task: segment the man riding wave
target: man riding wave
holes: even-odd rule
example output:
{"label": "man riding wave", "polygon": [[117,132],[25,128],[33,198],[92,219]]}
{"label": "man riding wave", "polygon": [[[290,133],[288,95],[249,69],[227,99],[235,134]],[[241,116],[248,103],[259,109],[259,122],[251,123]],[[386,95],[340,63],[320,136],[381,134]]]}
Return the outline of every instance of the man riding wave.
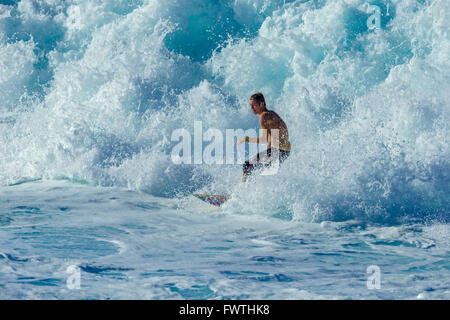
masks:
{"label": "man riding wave", "polygon": [[259,120],[261,128],[260,133],[261,131],[260,137],[247,137],[238,140],[237,145],[245,142],[252,143],[259,143],[268,144],[267,149],[259,153],[248,161],[243,164],[243,182],[246,182],[248,176],[251,175],[254,170],[270,167],[274,162],[279,161],[280,164],[289,156],[291,148],[287,127],[285,123],[278,114],[271,110],[267,109],[264,97],[262,93],[255,93],[250,98],[250,106],[254,114],[259,116]]}

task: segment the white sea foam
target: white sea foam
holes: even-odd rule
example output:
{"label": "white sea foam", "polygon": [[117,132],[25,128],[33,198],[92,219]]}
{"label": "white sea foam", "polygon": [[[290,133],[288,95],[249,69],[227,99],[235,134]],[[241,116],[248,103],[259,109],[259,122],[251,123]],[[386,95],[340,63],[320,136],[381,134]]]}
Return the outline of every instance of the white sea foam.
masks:
{"label": "white sea foam", "polygon": [[[29,179],[63,177],[100,185],[126,187],[168,197],[203,190],[236,191],[236,199],[227,208],[252,214],[279,214],[295,220],[343,220],[357,218],[388,222],[399,218],[444,218],[449,209],[447,196],[449,159],[449,76],[448,1],[380,1],[381,29],[368,31],[366,22],[370,14],[366,1],[232,1],[208,2],[203,6],[195,6],[189,1],[48,1],[24,1],[0,8],[0,91],[5,98],[1,101],[0,183],[5,185]],[[241,173],[241,166],[179,166],[172,163],[170,135],[175,129],[184,128],[192,132],[194,121],[201,121],[206,128],[256,128],[259,124],[248,108],[248,97],[257,90],[266,95],[268,106],[280,114],[288,125],[293,151],[276,177],[257,177],[251,186],[235,186]],[[239,200],[244,193],[247,197],[244,203]]]}

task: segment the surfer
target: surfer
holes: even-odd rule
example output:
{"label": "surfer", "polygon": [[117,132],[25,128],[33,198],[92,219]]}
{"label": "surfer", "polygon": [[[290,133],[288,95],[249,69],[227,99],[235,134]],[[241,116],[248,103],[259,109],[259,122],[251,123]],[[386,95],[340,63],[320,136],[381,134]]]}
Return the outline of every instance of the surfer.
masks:
{"label": "surfer", "polygon": [[259,143],[268,144],[267,149],[259,153],[248,161],[243,164],[243,182],[246,182],[247,178],[254,170],[266,167],[270,167],[274,161],[279,160],[279,163],[283,162],[290,154],[291,146],[289,140],[287,127],[285,123],[278,114],[271,110],[267,109],[263,94],[258,92],[254,94],[250,97],[250,106],[254,114],[259,116],[259,120],[261,128],[260,132],[260,137],[246,137],[238,140],[237,145],[245,142],[252,143]]}

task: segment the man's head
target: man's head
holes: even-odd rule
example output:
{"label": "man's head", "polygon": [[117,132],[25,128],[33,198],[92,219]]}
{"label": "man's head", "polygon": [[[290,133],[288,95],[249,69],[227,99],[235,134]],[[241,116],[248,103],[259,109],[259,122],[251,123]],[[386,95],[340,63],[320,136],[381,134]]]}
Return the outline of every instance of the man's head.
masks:
{"label": "man's head", "polygon": [[252,110],[254,114],[260,114],[265,111],[267,110],[266,107],[266,105],[264,97],[262,93],[259,92],[254,94],[250,97],[250,105]]}

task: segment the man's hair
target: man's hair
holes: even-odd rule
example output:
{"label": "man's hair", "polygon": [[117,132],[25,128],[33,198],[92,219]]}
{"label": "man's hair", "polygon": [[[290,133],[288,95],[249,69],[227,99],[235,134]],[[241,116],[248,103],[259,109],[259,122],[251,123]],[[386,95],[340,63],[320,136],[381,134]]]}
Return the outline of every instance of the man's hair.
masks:
{"label": "man's hair", "polygon": [[254,100],[259,104],[261,104],[263,101],[266,106],[264,95],[260,92],[258,92],[254,94],[250,97],[250,100]]}

